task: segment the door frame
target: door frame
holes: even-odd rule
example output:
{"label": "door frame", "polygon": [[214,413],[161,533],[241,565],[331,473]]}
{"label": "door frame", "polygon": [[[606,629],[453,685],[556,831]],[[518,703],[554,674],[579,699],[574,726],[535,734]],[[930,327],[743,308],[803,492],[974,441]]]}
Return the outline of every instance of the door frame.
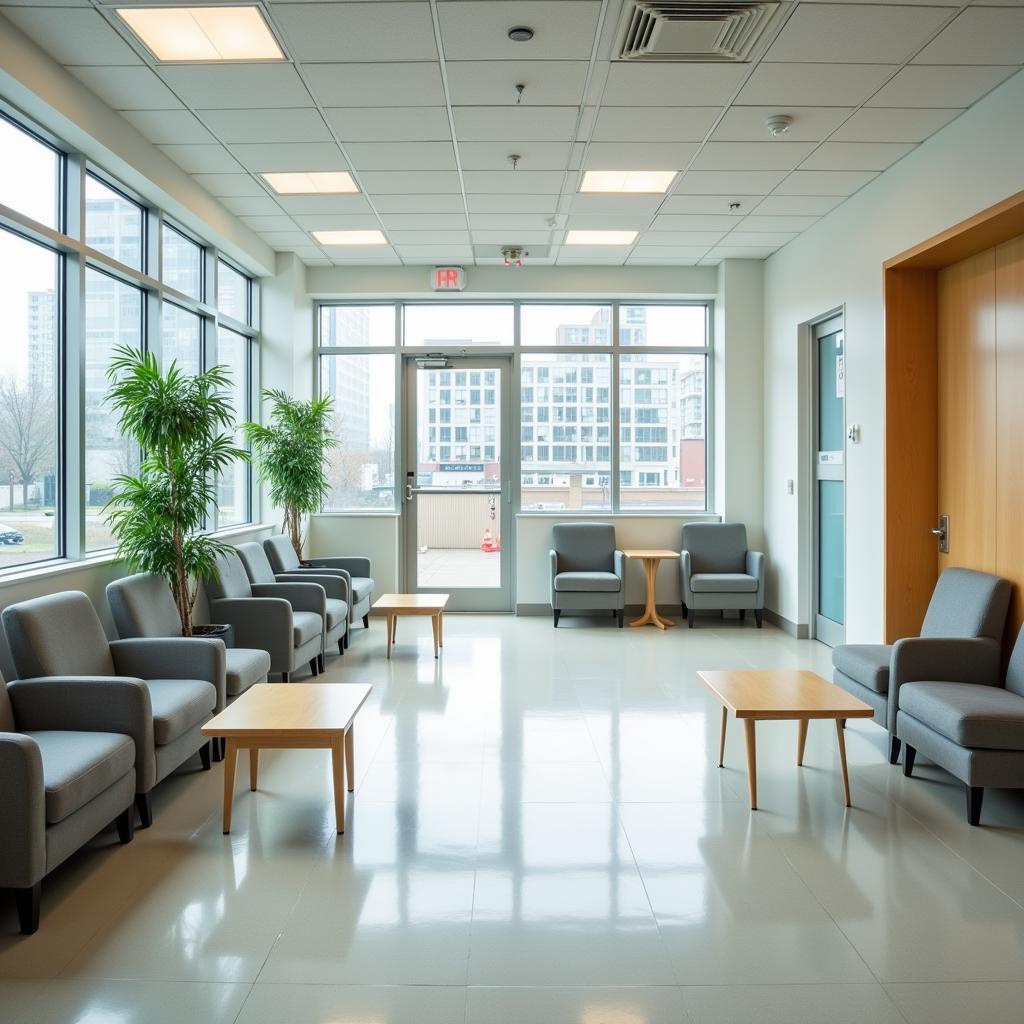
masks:
{"label": "door frame", "polygon": [[514,352],[494,350],[469,351],[460,348],[456,351],[404,351],[400,353],[400,413],[403,426],[402,464],[397,478],[400,504],[400,574],[406,593],[435,591],[439,588],[420,588],[417,583],[418,527],[415,496],[410,498],[407,488],[410,471],[414,480],[418,462],[417,429],[417,377],[422,359],[445,359],[451,369],[498,369],[500,373],[498,432],[501,471],[501,487],[498,498],[498,520],[502,545],[500,560],[501,586],[497,588],[449,588],[450,598],[446,610],[455,612],[512,613],[515,606],[515,524],[514,509],[518,507],[519,453],[518,439],[512,435],[511,403],[518,400],[516,377],[517,360]]}

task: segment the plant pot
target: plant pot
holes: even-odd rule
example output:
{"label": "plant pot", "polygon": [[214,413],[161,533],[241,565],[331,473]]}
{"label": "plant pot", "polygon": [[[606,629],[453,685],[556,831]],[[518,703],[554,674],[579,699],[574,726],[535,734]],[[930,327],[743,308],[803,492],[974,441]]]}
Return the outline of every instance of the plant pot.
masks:
{"label": "plant pot", "polygon": [[227,648],[232,648],[234,645],[234,633],[233,626],[229,624],[206,624],[193,626],[192,637],[221,639]]}

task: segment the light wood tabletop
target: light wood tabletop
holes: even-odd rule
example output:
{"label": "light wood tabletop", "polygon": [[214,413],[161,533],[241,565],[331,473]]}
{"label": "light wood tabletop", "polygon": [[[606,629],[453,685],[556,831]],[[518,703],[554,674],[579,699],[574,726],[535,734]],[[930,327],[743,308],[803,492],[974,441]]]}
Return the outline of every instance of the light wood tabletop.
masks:
{"label": "light wood tabletop", "polygon": [[664,630],[674,625],[671,621],[659,615],[656,608],[656,579],[659,565],[662,560],[679,558],[679,553],[669,549],[631,549],[623,549],[624,557],[641,560],[645,577],[645,609],[640,618],[630,621],[630,627],[638,627],[650,624]]}
{"label": "light wood tabletop", "polygon": [[443,647],[443,614],[450,595],[445,593],[389,594],[382,595],[373,604],[373,610],[386,613],[387,649],[386,657],[390,660],[397,633],[397,620],[400,615],[431,615],[435,660],[439,655],[439,649]]}
{"label": "light wood tabletop", "polygon": [[331,749],[337,832],[343,834],[345,827],[345,776],[348,772],[348,792],[354,789],[354,718],[372,691],[369,684],[277,684],[263,683],[250,688],[203,727],[203,735],[225,737],[223,833],[230,833],[237,755],[239,749],[249,749],[250,790],[257,790],[259,749]]}
{"label": "light wood tabletop", "polygon": [[757,720],[794,720],[798,722],[797,765],[802,767],[809,720],[831,719],[835,721],[846,806],[851,804],[844,731],[847,718],[871,718],[874,713],[870,706],[814,673],[806,670],[748,670],[720,671],[700,670],[697,676],[722,704],[719,767],[723,767],[728,714],[731,710],[736,718],[744,721],[749,793],[751,809],[757,809],[756,756],[755,724]]}

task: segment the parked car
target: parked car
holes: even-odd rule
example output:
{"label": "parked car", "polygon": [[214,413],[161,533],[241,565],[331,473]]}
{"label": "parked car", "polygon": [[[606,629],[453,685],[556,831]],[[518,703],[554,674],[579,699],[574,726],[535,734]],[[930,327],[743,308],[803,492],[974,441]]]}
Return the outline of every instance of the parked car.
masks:
{"label": "parked car", "polygon": [[0,524],[0,544],[5,545],[16,545],[24,543],[24,536],[19,530],[4,524]]}

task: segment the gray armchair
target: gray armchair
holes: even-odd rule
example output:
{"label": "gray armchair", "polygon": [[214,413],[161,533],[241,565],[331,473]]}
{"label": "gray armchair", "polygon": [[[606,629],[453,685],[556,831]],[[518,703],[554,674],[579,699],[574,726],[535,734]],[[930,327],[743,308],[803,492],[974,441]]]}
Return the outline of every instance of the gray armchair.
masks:
{"label": "gray armchair", "polygon": [[324,570],[339,573],[348,579],[349,622],[352,622],[361,617],[365,628],[369,626],[369,613],[375,586],[370,558],[358,556],[310,558],[305,566],[300,562],[288,537],[284,535],[276,535],[264,540],[263,545],[274,573],[307,573],[319,575]]}
{"label": "gray armchair", "polygon": [[[1001,640],[1009,604],[1011,587],[1006,579],[962,568],[950,568],[943,572],[937,582],[918,639],[976,639],[982,642],[969,648],[977,653],[984,671],[998,673]],[[893,765],[898,761],[901,745],[896,729],[897,704],[891,698],[894,646],[855,644],[836,647],[833,652],[833,679],[836,684],[870,705],[875,711],[874,720],[889,731],[889,760]]]}
{"label": "gray armchair", "polygon": [[911,776],[918,751],[965,783],[968,823],[979,825],[984,788],[1024,788],[1024,629],[1020,630],[1004,679],[1000,675],[999,647],[985,638],[909,638],[895,643],[892,656],[890,705],[896,708],[894,727],[897,738],[905,744],[903,775]]}
{"label": "gray armchair", "polygon": [[[154,574],[144,573],[121,578],[109,584],[105,591],[119,636],[123,639],[170,637],[180,636],[180,619],[169,586],[163,578]],[[261,648],[229,647],[225,653],[226,676],[224,693],[219,692],[216,708],[218,712],[226,706],[226,698],[237,696],[254,684],[267,681],[271,663],[269,654]]]}
{"label": "gray armchair", "polygon": [[323,589],[325,598],[321,614],[324,620],[323,642],[318,663],[323,670],[323,657],[329,644],[337,643],[339,654],[344,655],[349,619],[349,581],[341,575],[324,570],[315,574],[307,573],[275,573],[262,545],[253,542],[239,545],[237,550],[251,582],[255,585],[280,584],[317,585]]}
{"label": "gray armchair", "polygon": [[[15,604],[3,610],[2,623],[19,680],[10,685],[19,692],[18,716],[23,710],[28,718],[48,715],[50,707],[75,709],[83,728],[124,734],[134,740],[136,805],[144,828],[152,823],[151,789],[198,751],[205,770],[211,767],[211,746],[200,730],[212,715],[225,684],[224,646],[220,641],[195,638],[107,640],[101,623],[86,594],[67,591]],[[22,688],[24,681],[32,681],[33,687]]]}
{"label": "gray armchair", "polygon": [[298,665],[308,661],[312,672],[317,673],[319,657],[323,649],[323,628],[326,596],[323,588],[317,585],[280,583],[253,585],[237,552],[232,551],[217,557],[218,578],[205,581],[211,619],[232,625],[237,643],[244,647],[262,648],[271,656],[271,672],[280,673],[286,683]]}
{"label": "gray armchair", "polygon": [[550,552],[550,596],[555,628],[563,610],[584,611],[611,610],[616,618],[619,628],[623,628],[625,597],[625,559],[622,551],[616,549],[614,527],[609,524],[582,522],[556,524],[552,529],[552,548]]}
{"label": "gray armchair", "polygon": [[[96,714],[83,709],[83,705],[118,707],[116,716],[130,716],[140,699],[141,682],[125,680],[27,680],[7,685],[0,676],[0,887],[14,892],[22,934],[32,934],[38,929],[42,878],[115,820],[122,844],[130,842],[134,832],[135,746],[130,736],[97,726]],[[71,700],[58,699],[69,685],[72,689]]]}
{"label": "gray armchair", "polygon": [[745,526],[740,523],[692,523],[684,526],[682,532],[682,547],[679,564],[682,617],[689,618],[690,629],[695,623],[694,610],[739,610],[741,619],[745,618],[746,610],[753,610],[758,629],[763,626],[765,560],[763,553],[748,550]]}

